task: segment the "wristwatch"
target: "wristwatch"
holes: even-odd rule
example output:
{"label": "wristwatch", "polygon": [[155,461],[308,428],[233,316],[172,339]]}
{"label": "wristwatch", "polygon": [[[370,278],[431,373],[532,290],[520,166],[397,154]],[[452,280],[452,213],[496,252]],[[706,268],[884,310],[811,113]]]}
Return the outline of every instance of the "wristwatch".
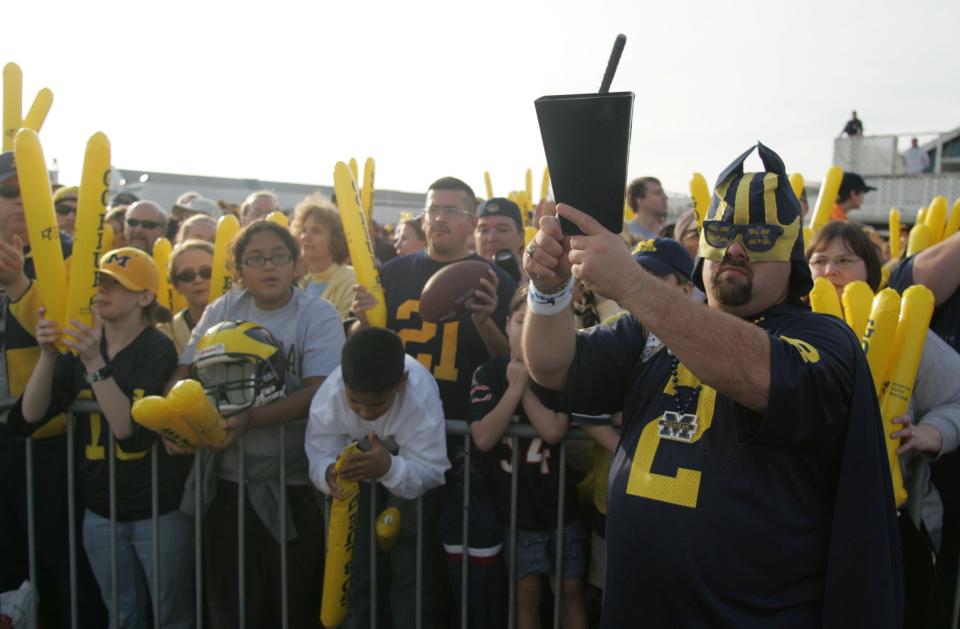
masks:
{"label": "wristwatch", "polygon": [[108,363],[99,369],[85,374],[85,379],[88,384],[92,384],[96,382],[104,380],[112,376],[112,366]]}

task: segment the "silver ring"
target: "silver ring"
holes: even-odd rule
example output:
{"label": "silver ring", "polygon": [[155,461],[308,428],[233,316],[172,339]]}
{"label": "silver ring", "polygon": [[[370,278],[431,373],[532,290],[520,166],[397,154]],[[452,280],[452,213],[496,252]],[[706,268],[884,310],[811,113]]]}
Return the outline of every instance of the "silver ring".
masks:
{"label": "silver ring", "polygon": [[538,243],[534,240],[529,243],[526,249],[526,253],[529,257],[533,256],[538,247]]}

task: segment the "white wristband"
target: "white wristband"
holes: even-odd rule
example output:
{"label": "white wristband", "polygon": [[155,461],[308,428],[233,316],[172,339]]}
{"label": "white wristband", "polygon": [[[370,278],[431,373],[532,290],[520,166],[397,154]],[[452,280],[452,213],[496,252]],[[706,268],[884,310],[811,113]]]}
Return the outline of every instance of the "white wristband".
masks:
{"label": "white wristband", "polygon": [[536,314],[540,315],[549,316],[557,314],[563,311],[569,306],[572,301],[573,287],[573,277],[567,279],[566,285],[560,291],[553,294],[547,294],[539,292],[532,282],[528,284],[528,295],[527,300],[528,308]]}

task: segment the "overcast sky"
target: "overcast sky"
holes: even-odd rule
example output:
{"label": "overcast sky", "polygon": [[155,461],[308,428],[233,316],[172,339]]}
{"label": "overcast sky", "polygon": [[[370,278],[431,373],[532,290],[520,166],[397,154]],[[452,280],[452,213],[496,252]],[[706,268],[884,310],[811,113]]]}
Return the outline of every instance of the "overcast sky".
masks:
{"label": "overcast sky", "polygon": [[758,138],[779,152],[790,170],[818,181],[831,163],[832,141],[855,108],[868,134],[943,131],[960,126],[960,57],[955,46],[960,10],[958,1],[868,2],[593,1],[367,2],[126,2],[13,2],[3,5],[0,62],[17,61],[24,74],[24,112],[41,86],[52,88],[56,100],[41,134],[46,156],[59,159],[62,183],[78,183],[86,138],[103,130],[112,140],[114,166],[121,168],[331,185],[334,162],[352,157],[377,159],[377,187],[420,192],[436,177],[450,174],[464,179],[483,195],[483,170],[490,170],[496,195],[522,188],[525,168],[533,168],[536,190],[545,163],[533,103],[540,95],[596,91],[615,35],[622,31],[628,40],[612,90],[636,92],[629,176],[658,175],[669,191],[685,193],[691,172],[700,170],[711,184],[730,160]]}

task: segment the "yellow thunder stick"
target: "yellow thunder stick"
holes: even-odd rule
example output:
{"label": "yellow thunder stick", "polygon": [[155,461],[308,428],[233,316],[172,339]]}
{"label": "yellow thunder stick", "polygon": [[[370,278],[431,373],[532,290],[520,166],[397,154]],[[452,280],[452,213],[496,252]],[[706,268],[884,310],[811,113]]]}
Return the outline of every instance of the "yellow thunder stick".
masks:
{"label": "yellow thunder stick", "polygon": [[698,228],[701,228],[710,204],[711,195],[706,181],[703,175],[698,172],[694,172],[689,182],[689,187]]}
{"label": "yellow thunder stick", "polygon": [[945,228],[943,238],[945,239],[960,231],[960,198],[958,198],[953,205],[947,224]]}
{"label": "yellow thunder stick", "polygon": [[900,213],[898,208],[892,208],[889,213],[888,225],[890,258],[893,260],[899,259],[902,254],[900,239]]}
{"label": "yellow thunder stick", "polygon": [[239,230],[239,223],[236,217],[232,215],[225,215],[219,219],[217,226],[212,264],[212,273],[208,299],[210,303],[228,291],[232,285],[231,268],[229,256],[229,245]]}
{"label": "yellow thunder stick", "polygon": [[160,434],[169,441],[183,448],[195,448],[203,445],[199,436],[183,419],[172,410],[167,399],[161,396],[148,396],[135,401],[131,408],[131,417],[138,423],[151,430]]}
{"label": "yellow thunder stick", "polygon": [[115,237],[115,234],[113,228],[110,224],[105,224],[104,227],[103,242],[102,247],[103,251],[109,251],[113,249],[113,245]]}
{"label": "yellow thunder stick", "polygon": [[[524,191],[526,196],[525,197],[527,204],[532,207],[533,194],[532,175],[532,170],[528,168],[525,174],[525,186]],[[528,211],[531,207],[528,207],[523,210]]]}
{"label": "yellow thunder stick", "polygon": [[[15,134],[14,149],[20,187],[36,275],[37,287],[43,304],[46,309],[45,318],[58,323],[64,329],[66,309],[67,285],[63,256],[48,174],[40,142],[36,132],[29,129],[22,129]],[[62,353],[67,346],[58,343],[58,348]]]}
{"label": "yellow thunder stick", "polygon": [[907,251],[906,253],[908,257],[912,256],[927,248],[931,245],[931,237],[929,227],[918,219],[918,221],[911,230],[909,235]]}
{"label": "yellow thunder stick", "polygon": [[916,220],[915,224],[925,224],[926,220],[927,208],[926,207],[922,208],[919,208],[916,216]]}
{"label": "yellow thunder stick", "polygon": [[815,279],[813,288],[809,294],[811,309],[815,312],[836,316],[842,320],[843,316],[839,297],[833,284],[826,277],[820,277]]}
{"label": "yellow thunder stick", "polygon": [[363,182],[363,186],[361,190],[361,205],[368,225],[372,223],[373,202],[374,196],[375,166],[375,162],[372,157],[368,157],[364,164]]}
{"label": "yellow thunder stick", "polygon": [[484,180],[487,198],[488,199],[493,198],[493,192],[491,179],[489,171],[484,171]]}
{"label": "yellow thunder stick", "polygon": [[924,222],[930,230],[931,241],[931,245],[938,243],[942,239],[946,223],[947,211],[947,199],[943,196],[938,196],[933,199],[928,207]]}
{"label": "yellow thunder stick", "polygon": [[381,512],[376,520],[375,529],[375,533],[378,545],[385,552],[392,550],[398,536],[400,525],[400,510],[396,507],[388,507]]}
{"label": "yellow thunder stick", "polygon": [[874,298],[870,314],[862,339],[862,346],[867,357],[877,395],[880,396],[884,376],[886,372],[891,353],[901,306],[901,299],[899,293],[891,288],[886,288],[878,292]]}
{"label": "yellow thunder stick", "polygon": [[185,379],[177,382],[167,394],[167,399],[173,412],[178,415],[197,433],[204,444],[222,444],[226,437],[225,424],[223,417],[205,394],[202,384],[198,381],[193,379]]}
{"label": "yellow thunder stick", "polygon": [[3,69],[3,133],[2,152],[13,150],[15,135],[22,125],[22,72],[18,65],[12,62],[6,64]]}
{"label": "yellow thunder stick", "polygon": [[265,218],[269,221],[273,222],[285,228],[289,228],[289,220],[285,214],[278,210],[276,210],[269,213]]}
{"label": "yellow thunder stick", "polygon": [[22,123],[22,127],[31,129],[39,133],[52,105],[53,99],[53,94],[51,90],[47,88],[43,88],[37,94],[27,114]]}
{"label": "yellow thunder stick", "polygon": [[342,162],[337,162],[334,173],[335,190],[350,255],[358,283],[374,296],[377,301],[376,305],[365,313],[369,325],[376,327],[385,327],[386,323],[385,299],[378,272],[374,263],[373,249],[369,233],[360,204],[355,182],[348,167]]}
{"label": "yellow thunder stick", "polygon": [[550,180],[549,168],[545,166],[542,178],[541,187],[541,192],[540,199],[541,201],[545,199],[549,198]]}
{"label": "yellow thunder stick", "polygon": [[[74,320],[92,326],[91,306],[95,297],[98,283],[97,262],[103,253],[110,250],[112,243],[112,228],[109,233],[111,242],[107,243],[107,225],[104,220],[109,186],[111,149],[110,142],[103,133],[98,132],[89,138],[86,148],[78,198],[70,275],[67,293],[65,318],[67,322]],[[64,332],[70,333],[69,326]]]}
{"label": "yellow thunder stick", "polygon": [[810,215],[810,219],[808,224],[815,233],[817,231],[830,221],[831,212],[839,192],[840,185],[842,181],[843,171],[839,166],[834,165],[829,168],[822,183],[814,211]]}
{"label": "yellow thunder stick", "polygon": [[355,182],[359,182],[360,181],[359,177],[358,164],[355,158],[351,157],[349,161],[349,168]]}
{"label": "yellow thunder stick", "polygon": [[794,173],[789,176],[790,187],[799,201],[804,190],[805,181],[801,173]]}
{"label": "yellow thunder stick", "polygon": [[854,332],[857,338],[862,339],[871,313],[874,294],[871,288],[864,281],[858,280],[849,283],[845,286],[841,297],[841,301],[845,320]]}
{"label": "yellow thunder stick", "polygon": [[172,246],[169,240],[164,237],[160,237],[154,243],[153,252],[152,256],[155,264],[160,271],[157,298],[158,303],[169,311],[174,312],[173,307],[173,291],[169,276],[166,271],[171,256]]}
{"label": "yellow thunder stick", "polygon": [[354,454],[360,452],[356,443],[352,443],[343,450],[335,465],[337,480],[342,492],[342,497],[333,499],[330,513],[324,572],[323,588],[320,619],[325,627],[334,627],[342,623],[348,610],[352,556],[359,513],[359,487],[357,481],[341,479],[339,473],[346,461]]}
{"label": "yellow thunder stick", "polygon": [[[172,291],[173,307],[172,312],[175,314],[182,311],[188,307],[188,303],[185,297],[175,286]],[[160,273],[166,273],[166,269],[162,269]]]}
{"label": "yellow thunder stick", "polygon": [[524,245],[527,246],[531,243],[536,235],[538,228],[534,226],[529,225],[524,227]]}
{"label": "yellow thunder stick", "polygon": [[628,200],[625,199],[624,204],[623,217],[624,223],[628,223],[632,221],[635,215],[631,208],[630,208]]}
{"label": "yellow thunder stick", "polygon": [[888,368],[884,378],[880,403],[888,457],[893,482],[895,503],[897,508],[907,501],[907,493],[903,484],[902,472],[896,451],[899,442],[890,438],[891,434],[899,430],[900,426],[892,423],[893,419],[907,412],[934,305],[933,292],[921,285],[914,285],[904,291],[900,314]]}

